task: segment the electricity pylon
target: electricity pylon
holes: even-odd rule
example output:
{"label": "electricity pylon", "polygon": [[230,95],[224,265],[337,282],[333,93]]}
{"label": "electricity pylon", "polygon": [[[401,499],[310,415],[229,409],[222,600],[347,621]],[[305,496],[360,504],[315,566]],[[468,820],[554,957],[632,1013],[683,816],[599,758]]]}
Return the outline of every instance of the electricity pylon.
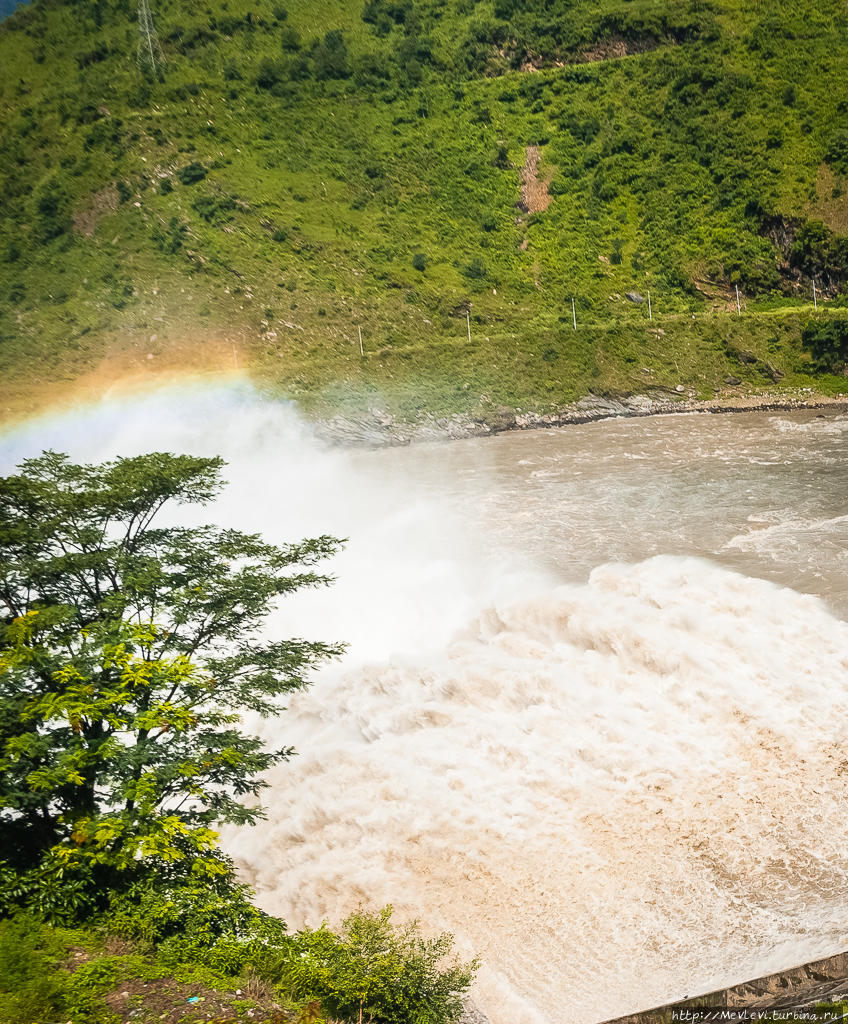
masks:
{"label": "electricity pylon", "polygon": [[153,73],[160,72],[164,63],[164,57],[153,22],[148,0],[138,0],[139,37],[138,48],[138,60],[140,65]]}

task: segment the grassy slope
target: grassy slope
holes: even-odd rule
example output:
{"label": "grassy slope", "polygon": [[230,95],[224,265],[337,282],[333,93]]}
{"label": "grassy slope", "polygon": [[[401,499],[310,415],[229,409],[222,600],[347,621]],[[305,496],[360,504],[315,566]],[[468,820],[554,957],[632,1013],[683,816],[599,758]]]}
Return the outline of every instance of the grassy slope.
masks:
{"label": "grassy slope", "polygon": [[[761,386],[765,359],[792,376],[805,369],[799,327],[811,313],[806,276],[795,298],[781,298],[776,248],[758,232],[766,216],[820,217],[841,231],[848,211],[842,179],[822,163],[835,132],[848,123],[848,82],[844,73],[845,12],[835,0],[717,4],[596,1],[564,10],[552,21],[514,16],[504,40],[505,4],[420,0],[415,31],[391,19],[383,36],[362,20],[360,0],[289,0],[286,20],[270,0],[166,0],[153,10],[167,60],[163,82],[144,78],[136,59],[136,13],[128,2],[39,0],[0,30],[0,170],[4,200],[0,233],[0,367],[8,409],[39,385],[60,385],[93,370],[108,351],[121,368],[149,372],[186,343],[183,364],[249,362],[257,379],[310,405],[361,408],[377,394],[396,409],[472,410],[483,395],[504,404],[544,410],[591,391],[639,391],[643,365],[654,369],[667,387],[682,382],[708,398],[730,372]],[[291,79],[292,63],[333,28],[344,33],[350,77],[318,81],[308,58],[304,80]],[[528,215],[518,208],[520,171],[528,143],[541,146],[541,173],[555,198],[546,211]],[[569,65],[586,51],[606,54],[610,35],[643,54]],[[627,290],[651,291],[655,321],[623,297]],[[199,182],[183,185],[175,172],[198,160],[209,173]],[[748,306],[742,320],[727,312],[737,283]],[[257,88],[264,58],[273,58],[274,88]],[[761,364],[739,368],[742,349],[758,355]],[[509,66],[564,63],[529,74]],[[579,330],[571,329],[571,296],[575,297]],[[465,310],[471,309],[472,341],[467,340]],[[358,355],[361,326],[367,356]]]}
{"label": "grassy slope", "polygon": [[0,1017],[8,1024],[121,1024],[132,1020],[138,1023],[193,1024],[213,1020],[214,1024],[236,1024],[251,1021],[255,1024],[284,1024],[299,1018],[273,984],[261,980],[254,971],[226,973],[209,967],[200,956],[169,957],[161,947],[142,946],[108,933],[105,927],[64,928],[48,925],[30,917],[0,921],[0,963],[3,969],[0,985]]}

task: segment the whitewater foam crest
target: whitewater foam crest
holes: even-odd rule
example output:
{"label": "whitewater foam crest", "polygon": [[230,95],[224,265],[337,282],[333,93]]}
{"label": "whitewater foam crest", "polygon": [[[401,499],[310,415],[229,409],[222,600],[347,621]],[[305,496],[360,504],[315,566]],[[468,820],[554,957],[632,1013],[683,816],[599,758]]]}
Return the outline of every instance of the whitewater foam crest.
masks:
{"label": "whitewater foam crest", "polygon": [[392,902],[400,914],[453,930],[465,950],[484,957],[477,1000],[494,1021],[592,1021],[760,973],[782,958],[805,960],[848,939],[844,899],[847,862],[842,825],[845,759],[841,752],[848,727],[848,625],[834,618],[819,600],[695,560],[663,556],[634,566],[607,565],[593,571],[589,583],[486,609],[448,648],[438,665],[378,664],[329,680],[294,700],[284,728],[302,754],[272,776],[268,820],[254,831],[228,835],[226,842],[260,892],[261,904],[294,925],[339,919],[356,906]]}
{"label": "whitewater foam crest", "polygon": [[[484,959],[476,997],[495,1024],[592,1022],[834,953],[847,946],[845,820],[848,628],[817,599],[753,578],[762,575],[824,595],[845,610],[844,420],[739,416],[632,420],[398,451],[348,453],[323,449],[293,410],[243,389],[173,389],[132,401],[117,399],[25,425],[0,437],[1,470],[49,446],[90,461],[159,449],[226,457],[231,485],[212,509],[177,509],[176,521],[228,524],[282,543],[325,532],[351,538],[346,550],[326,567],[339,578],[332,588],[301,592],[268,623],[268,636],[350,641],[345,663],[325,671],[279,720],[254,723],[272,746],[295,744],[300,756],[271,775],[266,823],[224,836],[267,907],[297,927],[392,901],[399,915],[455,932],[464,953]],[[696,559],[649,554],[719,556],[747,576]]]}
{"label": "whitewater foam crest", "polygon": [[844,413],[831,416],[820,415],[805,422],[800,422],[782,417],[775,417],[771,420],[774,429],[781,433],[792,434],[802,434],[839,435],[848,430],[848,417]]}

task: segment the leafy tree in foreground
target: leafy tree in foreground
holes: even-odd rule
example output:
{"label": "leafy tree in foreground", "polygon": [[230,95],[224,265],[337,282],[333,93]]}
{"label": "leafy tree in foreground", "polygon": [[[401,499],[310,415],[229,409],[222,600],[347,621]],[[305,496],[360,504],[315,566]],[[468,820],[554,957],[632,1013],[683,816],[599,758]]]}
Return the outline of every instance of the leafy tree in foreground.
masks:
{"label": "leafy tree in foreground", "polygon": [[226,864],[215,852],[214,822],[253,823],[263,811],[241,800],[256,797],[264,785],[260,773],[291,755],[291,748],[270,752],[239,727],[245,709],[264,716],[280,712],[282,696],[304,686],[307,670],[342,651],[341,646],[303,640],[259,641],[257,631],[279,595],[331,581],[307,568],[336,551],[341,542],[326,536],[285,547],[266,544],[257,536],[226,529],[153,525],[164,506],[209,502],[221,488],[222,459],[154,454],[93,466],[72,464],[65,455],[50,452],[20,465],[21,473],[0,480],[0,849],[16,873],[35,866],[55,876],[73,868],[105,881],[127,869],[181,862],[198,875],[227,872]]}

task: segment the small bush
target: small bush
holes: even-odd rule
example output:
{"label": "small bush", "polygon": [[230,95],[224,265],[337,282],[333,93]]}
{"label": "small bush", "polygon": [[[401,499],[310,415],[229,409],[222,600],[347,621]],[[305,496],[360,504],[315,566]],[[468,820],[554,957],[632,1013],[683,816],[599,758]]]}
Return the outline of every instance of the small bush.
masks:
{"label": "small bush", "polygon": [[281,32],[280,42],[281,48],[284,52],[293,53],[299,50],[301,45],[299,32],[293,27],[289,25],[284,25]]}
{"label": "small bush", "polygon": [[68,190],[62,182],[56,178],[50,178],[39,191],[36,203],[36,214],[34,222],[36,236],[39,241],[47,241],[61,235],[70,230],[72,223],[71,215],[72,199]]}
{"label": "small bush", "polygon": [[208,173],[201,163],[194,161],[177,171],[177,176],[183,185],[191,185],[203,180]]}
{"label": "small bush", "polygon": [[207,223],[220,224],[232,219],[232,212],[236,207],[236,199],[232,196],[215,196],[203,195],[197,197],[192,203],[193,208]]}
{"label": "small bush", "polygon": [[433,940],[422,939],[416,922],[398,928],[391,923],[391,906],[375,914],[356,912],[344,922],[340,934],[333,934],[325,924],[315,931],[307,929],[298,934],[280,965],[283,983],[290,985],[302,1001],[318,1000],[325,1014],[332,1019],[353,1024],[362,1020],[376,1020],[384,1024],[446,1024],[457,1021],[462,1012],[461,996],[471,985],[478,961],[463,964],[454,959],[448,960],[453,944],[452,936],[444,934]]}
{"label": "small bush", "polygon": [[167,229],[156,227],[151,231],[151,237],[161,252],[175,254],[182,247],[184,239],[187,233],[187,225],[181,224],[178,218],[175,216],[170,219]]}
{"label": "small bush", "polygon": [[827,152],[825,158],[829,165],[837,172],[844,175],[848,175],[848,130],[841,129],[836,131],[830,140]]}
{"label": "small bush", "polygon": [[285,78],[285,73],[281,63],[267,56],[260,61],[255,81],[258,88],[269,90],[275,85]]}
{"label": "small bush", "polygon": [[848,320],[810,321],[804,328],[802,334],[802,344],[809,349],[814,359],[820,367],[827,369],[835,368],[848,361]]}
{"label": "small bush", "polygon": [[416,253],[412,259],[412,265],[414,269],[420,272],[424,272],[426,270],[428,261],[426,255],[423,253]]}
{"label": "small bush", "polygon": [[340,79],[348,77],[349,73],[347,48],[340,30],[330,30],[316,48],[313,55],[313,62],[315,78],[319,80]]}
{"label": "small bush", "polygon": [[463,268],[463,274],[468,278],[474,280],[480,280],[486,278],[486,269],[484,264],[479,258],[475,258],[472,262]]}

